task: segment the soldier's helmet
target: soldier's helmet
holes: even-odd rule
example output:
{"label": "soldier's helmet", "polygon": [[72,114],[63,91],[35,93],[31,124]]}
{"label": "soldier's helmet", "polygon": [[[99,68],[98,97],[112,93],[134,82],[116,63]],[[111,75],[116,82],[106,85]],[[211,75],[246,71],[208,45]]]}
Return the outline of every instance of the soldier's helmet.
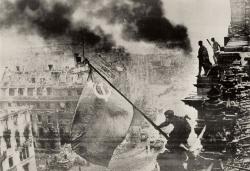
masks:
{"label": "soldier's helmet", "polygon": [[174,115],[174,111],[172,110],[168,110],[164,112],[165,117],[170,118],[172,118]]}

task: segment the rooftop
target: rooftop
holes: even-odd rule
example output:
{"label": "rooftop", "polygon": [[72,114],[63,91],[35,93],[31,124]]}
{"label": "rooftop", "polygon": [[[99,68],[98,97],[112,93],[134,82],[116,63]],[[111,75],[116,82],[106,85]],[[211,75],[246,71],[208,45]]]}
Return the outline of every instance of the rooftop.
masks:
{"label": "rooftop", "polygon": [[41,86],[45,86],[47,85],[60,87],[61,86],[67,86],[82,85],[84,82],[85,76],[87,72],[88,74],[88,68],[86,67],[80,67],[72,68],[66,67],[61,69],[57,69],[57,70],[53,69],[53,65],[49,65],[48,67],[49,68],[42,71],[29,71],[21,70],[20,66],[16,66],[16,70],[10,70],[10,69],[6,67],[3,72],[1,70],[2,75],[0,85],[2,87],[12,87],[19,86],[17,87]]}

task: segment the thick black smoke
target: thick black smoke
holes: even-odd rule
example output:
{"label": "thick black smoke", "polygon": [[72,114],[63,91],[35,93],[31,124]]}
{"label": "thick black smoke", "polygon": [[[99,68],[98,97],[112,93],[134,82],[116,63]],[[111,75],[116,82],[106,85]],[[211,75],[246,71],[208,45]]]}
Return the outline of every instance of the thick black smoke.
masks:
{"label": "thick black smoke", "polygon": [[85,45],[93,47],[97,47],[105,51],[109,51],[115,45],[111,35],[108,35],[103,32],[101,28],[97,28],[96,30],[91,30],[87,25],[82,23],[80,27],[73,27],[71,17],[75,10],[75,7],[81,2],[77,0],[72,0],[66,3],[67,2],[54,1],[54,2],[38,0],[19,0],[12,2],[4,0],[2,7],[4,11],[2,13],[3,17],[0,17],[0,27],[4,27],[7,28],[13,26],[17,27],[21,33],[29,33],[33,29],[37,31],[43,38],[47,39],[51,39],[61,37],[71,38],[73,44],[78,44],[84,41]]}
{"label": "thick black smoke", "polygon": [[[144,41],[153,43],[162,48],[174,48],[178,47],[186,50],[190,50],[190,42],[188,36],[186,27],[179,25],[173,25],[168,19],[164,17],[161,0],[129,0],[125,1],[121,0],[110,0],[104,5],[104,1],[96,0],[18,0],[14,1],[4,0],[0,3],[1,8],[0,27],[9,27],[14,25],[19,28],[20,31],[29,33],[31,29],[29,28],[34,28],[45,38],[55,38],[59,36],[65,36],[71,38],[75,42],[81,42],[84,36],[85,43],[90,46],[98,46],[101,50],[102,46],[104,50],[110,50],[115,44],[112,39],[112,35],[108,35],[103,32],[101,25],[94,30],[89,27],[84,20],[90,20],[92,19],[82,17],[82,23],[77,26],[72,21],[72,17],[76,10],[79,10],[79,7],[85,7],[82,9],[88,16],[98,18],[106,21],[110,24],[118,24],[122,25],[122,38],[129,41]],[[94,6],[101,7],[99,8],[91,8]]]}
{"label": "thick black smoke", "polygon": [[113,23],[117,22],[123,24],[123,35],[125,39],[142,40],[156,43],[160,47],[178,47],[182,48],[186,50],[190,50],[191,46],[190,45],[190,41],[187,32],[187,28],[182,25],[173,25],[168,19],[164,17],[164,13],[162,8],[163,4],[162,4],[161,0],[130,0],[131,3],[124,4],[118,3],[114,0],[105,8],[101,9],[99,12],[99,16],[104,16],[108,18],[109,22]]}

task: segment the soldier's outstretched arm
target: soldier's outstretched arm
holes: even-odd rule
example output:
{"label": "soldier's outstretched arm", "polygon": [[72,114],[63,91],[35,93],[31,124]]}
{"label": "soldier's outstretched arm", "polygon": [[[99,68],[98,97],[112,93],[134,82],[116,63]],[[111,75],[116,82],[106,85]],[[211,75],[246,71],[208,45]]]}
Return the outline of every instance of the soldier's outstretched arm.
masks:
{"label": "soldier's outstretched arm", "polygon": [[162,128],[167,126],[171,123],[167,122],[165,122],[161,123],[158,127],[158,128]]}

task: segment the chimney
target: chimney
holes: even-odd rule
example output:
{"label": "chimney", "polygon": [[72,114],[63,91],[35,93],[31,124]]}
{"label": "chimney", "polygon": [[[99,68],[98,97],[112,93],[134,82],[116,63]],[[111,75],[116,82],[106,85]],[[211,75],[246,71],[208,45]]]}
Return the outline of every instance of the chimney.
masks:
{"label": "chimney", "polygon": [[16,66],[16,69],[19,73],[20,71],[20,66]]}
{"label": "chimney", "polygon": [[51,71],[53,69],[53,65],[51,64],[49,64],[48,67],[49,67],[49,71]]}

